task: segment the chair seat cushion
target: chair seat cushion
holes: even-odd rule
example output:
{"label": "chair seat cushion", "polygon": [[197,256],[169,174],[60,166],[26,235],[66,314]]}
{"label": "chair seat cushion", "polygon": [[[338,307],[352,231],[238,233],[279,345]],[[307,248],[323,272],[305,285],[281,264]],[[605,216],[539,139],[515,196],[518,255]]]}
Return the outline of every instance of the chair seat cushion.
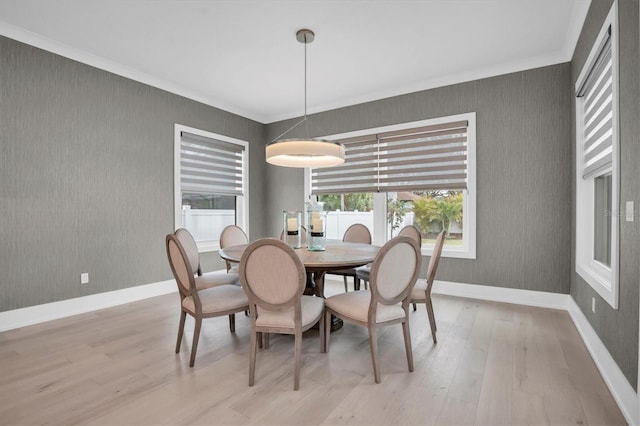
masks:
{"label": "chair seat cushion", "polygon": [[[294,320],[294,309],[291,307],[286,309],[274,310],[269,310],[262,308],[258,308],[258,315],[256,321],[256,325],[260,327],[287,328],[293,329],[295,327]],[[319,297],[302,295],[301,300],[301,322],[303,328],[308,325],[313,324],[318,321],[323,313],[324,307],[324,299]]]}
{"label": "chair seat cushion", "polygon": [[365,265],[354,269],[356,272],[356,276],[360,279],[367,281],[370,281],[369,276],[370,278],[370,273],[371,269],[370,265]]}
{"label": "chair seat cushion", "polygon": [[422,302],[426,301],[426,295],[427,283],[425,279],[418,279],[415,285],[412,290],[411,297],[411,301]]}
{"label": "chair seat cushion", "polygon": [[231,273],[221,272],[215,271],[217,272],[211,272],[205,273],[201,276],[196,276],[195,280],[196,288],[199,291],[205,289],[222,285],[231,285],[240,286],[239,274],[235,273]]}
{"label": "chair seat cushion", "polygon": [[[205,315],[219,312],[248,310],[248,299],[242,288],[234,285],[226,284],[198,291],[198,295],[202,305],[202,311]],[[184,309],[195,314],[195,304],[192,296],[187,296],[182,302]]]}
{"label": "chair seat cushion", "polygon": [[[325,305],[340,316],[348,318],[361,322],[368,322],[368,313],[371,296],[370,291],[358,291],[349,293],[339,294],[325,299]],[[405,317],[405,312],[400,303],[393,305],[388,305],[378,304],[376,314],[376,323],[380,323]]]}

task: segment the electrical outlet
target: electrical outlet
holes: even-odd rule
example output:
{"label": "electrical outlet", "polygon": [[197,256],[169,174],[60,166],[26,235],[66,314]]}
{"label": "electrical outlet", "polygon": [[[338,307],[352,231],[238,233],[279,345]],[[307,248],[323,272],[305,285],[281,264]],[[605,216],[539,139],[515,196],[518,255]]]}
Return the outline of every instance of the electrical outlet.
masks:
{"label": "electrical outlet", "polygon": [[81,273],[81,278],[80,276],[81,282],[81,284],[88,284],[89,282],[89,274],[87,273]]}
{"label": "electrical outlet", "polygon": [[634,202],[632,201],[627,201],[626,204],[626,221],[629,222],[633,222],[634,220]]}
{"label": "electrical outlet", "polygon": [[592,297],[592,312],[595,313],[596,302],[595,297]]}

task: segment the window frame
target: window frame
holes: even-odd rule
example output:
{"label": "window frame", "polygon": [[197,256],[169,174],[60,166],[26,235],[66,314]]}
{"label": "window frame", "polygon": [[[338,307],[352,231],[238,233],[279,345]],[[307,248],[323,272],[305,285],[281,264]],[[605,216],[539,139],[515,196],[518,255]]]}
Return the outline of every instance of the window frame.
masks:
{"label": "window frame", "polygon": [[[365,135],[373,133],[393,131],[416,127],[435,125],[455,121],[468,120],[467,134],[467,190],[463,192],[463,214],[464,244],[460,247],[444,247],[441,256],[452,258],[476,259],[476,201],[477,197],[476,184],[476,112],[469,112],[460,114],[392,125],[384,126],[337,134],[322,136],[322,139],[332,140],[341,139]],[[386,240],[386,192],[374,193],[374,228],[372,237],[374,245],[382,245]],[[311,196],[311,170],[307,167],[304,174],[305,185],[304,194],[306,200]],[[433,244],[423,244],[421,250],[423,256],[431,256],[433,249]]]}
{"label": "window frame", "polygon": [[[619,147],[619,73],[617,3],[615,0],[594,43],[576,82],[574,99],[576,126],[576,160],[575,175],[576,181],[575,270],[613,309],[618,309],[619,301],[619,224],[620,220],[619,203],[620,198]],[[609,28],[611,28],[612,94],[612,165],[587,179],[583,179],[584,127],[584,99],[576,95],[591,70],[598,55],[604,38],[608,36]],[[611,234],[611,266],[608,267],[595,259],[595,179],[609,174],[612,176],[612,183]]]}
{"label": "window frame", "polygon": [[[249,236],[249,224],[248,220],[249,202],[249,142],[215,133],[175,123],[174,126],[174,229],[182,228],[182,205],[181,170],[181,149],[182,131],[201,136],[243,146],[243,159],[242,163],[243,183],[243,195],[236,195],[236,225],[240,226]],[[211,240],[197,243],[199,253],[210,252],[220,250],[219,240]]]}

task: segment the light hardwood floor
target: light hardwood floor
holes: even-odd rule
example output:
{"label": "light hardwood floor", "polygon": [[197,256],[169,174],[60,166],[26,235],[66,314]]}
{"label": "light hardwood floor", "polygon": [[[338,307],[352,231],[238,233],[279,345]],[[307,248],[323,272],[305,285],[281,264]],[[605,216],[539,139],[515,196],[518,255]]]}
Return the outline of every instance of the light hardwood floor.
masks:
{"label": "light hardwood floor", "polygon": [[[434,306],[438,328],[438,344],[433,346],[424,304],[410,314],[415,370],[412,374],[407,371],[401,327],[386,327],[379,332],[382,384],[375,385],[366,329],[349,324],[331,335],[330,353],[321,354],[317,330],[304,333],[300,391],[293,392],[293,337],[272,335],[269,350],[258,352],[255,387],[248,387],[249,318],[236,315],[236,334],[229,333],[227,318],[204,320],[195,367],[187,367],[193,322],[188,319],[181,354],[173,354],[179,314],[177,293],[108,309],[0,333],[0,424],[306,424],[358,424],[362,425],[431,424],[594,424],[601,425],[626,424],[567,313],[562,311],[434,295]],[[342,281],[327,281],[327,293],[344,291]]]}

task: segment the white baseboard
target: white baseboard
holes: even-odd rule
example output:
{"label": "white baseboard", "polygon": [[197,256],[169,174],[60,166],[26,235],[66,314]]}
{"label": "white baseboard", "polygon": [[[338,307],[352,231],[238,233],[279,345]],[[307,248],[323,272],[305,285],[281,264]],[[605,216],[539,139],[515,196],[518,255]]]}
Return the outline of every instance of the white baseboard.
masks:
{"label": "white baseboard", "polygon": [[432,290],[434,294],[438,294],[509,303],[540,307],[567,310],[603,378],[626,420],[631,425],[640,425],[640,406],[637,393],[632,387],[584,315],[571,296],[567,294],[562,294],[486,286],[440,281],[436,281]]}
{"label": "white baseboard", "polygon": [[[460,283],[441,281],[435,281],[432,293],[445,295],[564,310],[568,311],[573,321],[613,396],[629,424],[640,424],[638,396],[584,315],[570,295]],[[161,282],[34,306],[4,312],[0,312],[0,332],[26,326],[132,302],[177,291],[174,279]]]}
{"label": "white baseboard", "polygon": [[640,418],[639,414],[640,407],[638,399],[638,395],[629,383],[615,361],[612,357],[599,337],[593,329],[585,316],[573,299],[569,295],[568,311],[572,319],[591,355],[596,365],[629,425],[636,425],[640,424]]}
{"label": "white baseboard", "polygon": [[565,294],[553,293],[518,289],[468,284],[436,280],[433,286],[432,293],[438,294],[501,302],[547,308],[567,310],[569,295]]}
{"label": "white baseboard", "polygon": [[32,306],[9,311],[0,312],[0,332],[66,317],[128,303],[177,291],[175,280],[168,280],[160,282],[86,296],[39,305]]}

